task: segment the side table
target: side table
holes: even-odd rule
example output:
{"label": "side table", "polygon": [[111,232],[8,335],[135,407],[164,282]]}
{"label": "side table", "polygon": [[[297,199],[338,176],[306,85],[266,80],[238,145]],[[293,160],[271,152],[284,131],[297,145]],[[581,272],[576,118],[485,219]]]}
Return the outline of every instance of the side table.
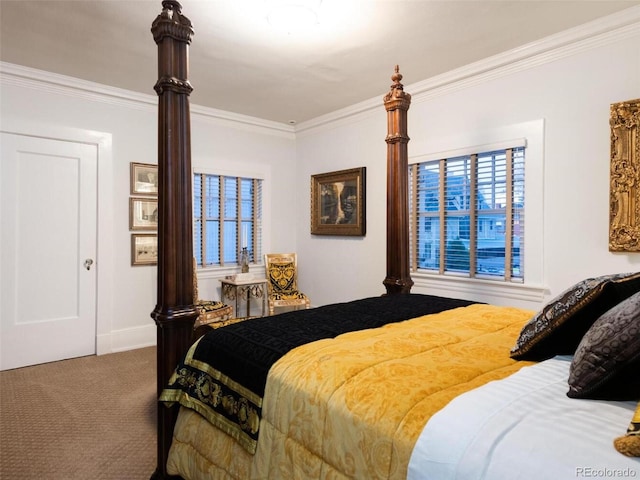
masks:
{"label": "side table", "polygon": [[241,280],[233,279],[221,279],[221,300],[226,303],[235,300],[234,317],[240,317],[239,310],[241,302],[245,303],[246,309],[244,317],[251,317],[251,299],[257,299],[261,300],[262,308],[260,316],[265,316],[266,310],[267,284],[267,280],[263,278],[256,278],[254,279]]}

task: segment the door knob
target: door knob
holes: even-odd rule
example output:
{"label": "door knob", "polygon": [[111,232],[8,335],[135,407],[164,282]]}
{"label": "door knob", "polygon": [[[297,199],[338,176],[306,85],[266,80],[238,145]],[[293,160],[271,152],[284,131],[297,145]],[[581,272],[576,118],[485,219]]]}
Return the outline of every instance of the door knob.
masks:
{"label": "door knob", "polygon": [[93,259],[89,259],[91,258],[87,259],[86,259],[84,263],[84,267],[88,270],[90,270],[91,266],[93,263]]}

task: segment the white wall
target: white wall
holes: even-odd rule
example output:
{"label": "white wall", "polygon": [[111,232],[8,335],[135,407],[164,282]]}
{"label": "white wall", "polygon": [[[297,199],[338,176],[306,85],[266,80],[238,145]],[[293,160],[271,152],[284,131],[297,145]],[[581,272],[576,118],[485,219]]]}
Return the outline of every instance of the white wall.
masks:
{"label": "white wall", "polygon": [[[544,121],[544,140],[540,157],[544,184],[526,206],[541,211],[539,218],[525,224],[541,239],[540,277],[527,288],[496,288],[477,282],[441,282],[431,277],[415,276],[413,292],[455,296],[533,308],[575,282],[588,276],[639,269],[640,255],[608,252],[609,104],[640,97],[640,10],[633,21],[616,29],[567,43],[567,38],[537,45],[539,52],[522,58],[507,55],[437,79],[404,79],[405,90],[414,96],[409,112],[410,158],[430,153],[448,143],[481,144],[483,135],[528,122]],[[243,172],[258,172],[265,177],[265,251],[297,251],[299,256],[299,284],[314,306],[384,293],[386,226],[386,113],[381,101],[390,79],[380,79],[381,96],[296,127],[295,136],[292,127],[192,106],[192,154],[193,166]],[[105,353],[155,343],[155,327],[150,317],[156,299],[156,268],[130,266],[130,233],[128,226],[129,162],[157,163],[156,99],[7,64],[0,64],[0,129],[10,131],[18,125],[37,130],[55,127],[64,131],[101,132],[111,139],[101,169],[103,188],[99,196],[102,271],[108,274],[99,278],[98,353]],[[310,175],[361,166],[367,166],[367,233],[365,237],[330,237],[310,235]],[[201,273],[200,290],[202,298],[219,298],[219,279],[228,271]]]}
{"label": "white wall", "polygon": [[[106,150],[108,155],[100,158],[99,218],[98,277],[98,354],[155,344],[155,325],[150,315],[156,304],[156,266],[131,266],[130,251],[131,235],[128,216],[130,191],[129,172],[130,162],[157,163],[157,97],[139,95],[8,64],[2,64],[1,101],[0,110],[1,130],[74,139],[77,134],[83,142],[92,133],[112,139]],[[217,168],[224,166],[226,172],[259,172],[267,178],[290,186],[295,180],[295,139],[291,127],[193,106],[191,132],[193,166]],[[267,188],[264,208],[268,212],[264,236],[266,248],[295,249],[296,231],[290,220],[291,189]],[[199,286],[201,298],[220,299],[218,278],[230,272],[203,272]]]}
{"label": "white wall", "polygon": [[[375,111],[362,115],[355,121],[340,121],[322,127],[317,131],[305,131],[297,135],[299,198],[310,198],[310,175],[366,166],[366,233],[365,237],[319,236],[310,234],[310,207],[308,202],[298,204],[298,223],[299,288],[310,296],[313,305],[319,305],[384,293],[382,282],[386,275],[386,145],[386,114],[380,95],[380,108]],[[381,84],[386,85],[383,78]]]}
{"label": "white wall", "polygon": [[[404,77],[405,91],[414,94],[408,117],[410,158],[444,150],[483,144],[485,134],[528,122],[544,122],[544,136],[540,161],[543,183],[528,193],[526,212],[539,211],[537,218],[526,217],[525,229],[543,244],[531,243],[524,248],[537,248],[541,252],[539,274],[525,273],[526,287],[501,288],[482,282],[440,281],[432,276],[414,275],[413,292],[460,297],[537,309],[541,303],[583,278],[608,273],[639,270],[640,254],[608,252],[608,226],[610,146],[609,107],[612,103],[640,97],[640,17],[635,9],[637,23],[566,46],[553,38],[559,45],[549,52],[539,44],[539,54],[520,59],[514,54],[506,66],[486,69],[476,65],[476,75],[469,76],[467,70],[459,72],[458,79],[410,85]],[[297,136],[299,197],[309,196],[309,175],[351,167],[367,166],[367,234],[365,238],[317,237],[308,234],[309,205],[300,204],[298,216],[298,250],[300,257],[300,286],[309,292],[314,303],[321,304],[384,293],[382,282],[386,275],[385,256],[385,215],[386,123],[381,97],[353,110],[362,112],[330,123],[326,119],[301,126]]]}

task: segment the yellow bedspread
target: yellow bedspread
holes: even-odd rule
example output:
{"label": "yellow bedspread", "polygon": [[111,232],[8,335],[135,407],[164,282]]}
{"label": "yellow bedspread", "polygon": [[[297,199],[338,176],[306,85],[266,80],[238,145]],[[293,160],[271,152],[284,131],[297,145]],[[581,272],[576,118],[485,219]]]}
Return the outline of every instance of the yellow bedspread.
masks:
{"label": "yellow bedspread", "polygon": [[269,372],[264,399],[260,439],[256,454],[252,456],[229,437],[218,431],[196,413],[185,409],[181,411],[175,431],[168,467],[170,473],[182,475],[186,479],[358,479],[404,479],[412,448],[428,419],[457,395],[493,380],[504,378],[530,362],[515,362],[508,354],[524,324],[534,312],[515,308],[484,305],[471,305],[374,329],[347,333],[333,339],[322,340],[296,348],[275,364]]}

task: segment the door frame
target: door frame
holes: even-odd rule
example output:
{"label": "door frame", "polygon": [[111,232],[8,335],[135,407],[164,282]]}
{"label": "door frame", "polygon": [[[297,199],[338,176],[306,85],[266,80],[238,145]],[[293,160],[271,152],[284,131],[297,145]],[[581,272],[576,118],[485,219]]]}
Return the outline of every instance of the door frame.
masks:
{"label": "door frame", "polygon": [[98,158],[97,167],[97,247],[96,262],[97,271],[96,308],[96,354],[100,355],[112,352],[111,338],[113,311],[113,299],[114,293],[113,284],[114,272],[113,268],[115,253],[115,233],[113,217],[113,175],[112,148],[112,134],[85,129],[53,125],[3,117],[0,132],[63,141],[96,145]]}

